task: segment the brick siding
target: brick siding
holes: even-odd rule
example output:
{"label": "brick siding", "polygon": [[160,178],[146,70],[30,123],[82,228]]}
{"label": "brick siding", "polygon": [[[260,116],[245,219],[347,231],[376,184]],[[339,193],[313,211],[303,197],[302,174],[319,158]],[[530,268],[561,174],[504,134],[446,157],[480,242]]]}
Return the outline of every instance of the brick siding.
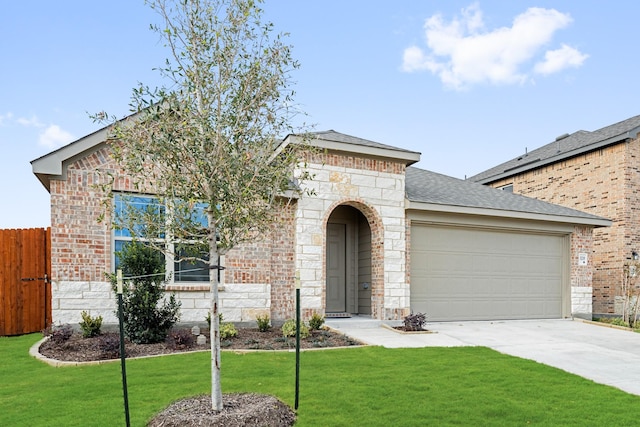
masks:
{"label": "brick siding", "polygon": [[640,178],[638,162],[640,146],[640,141],[636,139],[629,142],[620,143],[599,149],[571,158],[493,182],[490,186],[497,187],[512,183],[514,192],[542,200],[580,210],[610,219],[614,222],[611,227],[595,229],[593,233],[593,250],[591,256],[594,268],[593,279],[593,313],[615,313],[615,296],[619,295],[623,262],[631,257],[631,251],[640,251],[639,221],[640,199]]}

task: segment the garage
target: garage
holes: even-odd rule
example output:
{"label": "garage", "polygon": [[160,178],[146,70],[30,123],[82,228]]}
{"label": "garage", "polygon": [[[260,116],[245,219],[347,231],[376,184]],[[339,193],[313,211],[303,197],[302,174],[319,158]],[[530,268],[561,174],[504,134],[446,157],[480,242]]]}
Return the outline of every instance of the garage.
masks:
{"label": "garage", "polygon": [[411,227],[411,276],[410,299],[412,312],[426,312],[430,321],[559,318],[563,317],[563,290],[568,288],[568,235],[492,228],[453,226],[413,223]]}

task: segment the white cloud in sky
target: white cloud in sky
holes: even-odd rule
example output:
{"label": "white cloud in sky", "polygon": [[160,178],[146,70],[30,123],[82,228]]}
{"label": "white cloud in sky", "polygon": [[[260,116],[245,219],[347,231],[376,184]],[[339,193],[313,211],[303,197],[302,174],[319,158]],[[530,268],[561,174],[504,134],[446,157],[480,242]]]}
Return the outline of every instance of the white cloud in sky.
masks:
{"label": "white cloud in sky", "polygon": [[27,127],[43,127],[44,125],[38,119],[35,115],[30,118],[28,118],[20,117],[15,120],[21,125]]}
{"label": "white cloud in sky", "polygon": [[8,112],[4,114],[0,114],[0,126],[3,126],[6,122],[10,121],[13,117],[13,113],[9,112]]}
{"label": "white cloud in sky", "polygon": [[581,53],[580,51],[565,44],[563,44],[561,48],[556,50],[546,52],[544,61],[536,64],[534,70],[537,73],[545,75],[551,74],[562,70],[569,67],[578,67],[582,65],[589,55]]}
{"label": "white cloud in sky", "polygon": [[39,138],[39,144],[48,148],[53,149],[60,147],[74,140],[74,136],[68,132],[62,129],[57,125],[49,125],[44,131],[40,133]]}
{"label": "white cloud in sky", "polygon": [[579,67],[588,56],[565,44],[559,49],[545,51],[543,60],[538,62],[532,70],[524,69],[539,57],[545,45],[549,44],[557,31],[568,26],[572,21],[570,15],[561,13],[554,9],[530,8],[523,13],[515,17],[511,27],[503,27],[491,30],[485,28],[482,12],[478,4],[474,3],[461,11],[461,15],[447,22],[439,13],[426,20],[424,26],[427,50],[414,45],[405,49],[403,55],[402,70],[406,72],[428,71],[438,76],[445,86],[458,90],[462,90],[474,84],[484,83],[499,84],[520,84],[530,80],[531,72],[547,75],[560,71],[568,67]]}

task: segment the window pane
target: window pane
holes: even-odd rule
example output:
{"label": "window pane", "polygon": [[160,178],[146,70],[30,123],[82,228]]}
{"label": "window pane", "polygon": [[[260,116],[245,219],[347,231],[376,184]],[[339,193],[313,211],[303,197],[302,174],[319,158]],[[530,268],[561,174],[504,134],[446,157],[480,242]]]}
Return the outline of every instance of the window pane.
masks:
{"label": "window pane", "polygon": [[128,242],[127,241],[119,240],[115,240],[114,243],[115,262],[115,266],[114,270],[116,271],[120,268],[121,264],[120,256],[120,252],[123,248]]}
{"label": "window pane", "polygon": [[205,210],[208,204],[202,203],[197,203],[194,207],[192,215],[192,221],[199,224],[203,227],[207,227],[208,222]]}
{"label": "window pane", "polygon": [[[200,261],[184,260],[180,261],[181,257],[185,256],[187,251],[183,250],[178,254],[176,256],[176,261],[174,264],[174,282],[209,282],[209,273],[208,262]],[[203,259],[208,259],[208,254],[200,254],[199,257]]]}
{"label": "window pane", "polygon": [[[131,230],[127,228],[125,223],[127,215],[138,215],[143,216],[146,210],[158,216],[158,221],[164,221],[164,214],[165,208],[160,203],[158,199],[150,196],[133,196],[118,194],[114,194],[114,206],[115,222],[118,227],[114,231],[115,237],[132,237]],[[135,231],[138,235],[143,233],[145,227],[141,223],[134,225]]]}

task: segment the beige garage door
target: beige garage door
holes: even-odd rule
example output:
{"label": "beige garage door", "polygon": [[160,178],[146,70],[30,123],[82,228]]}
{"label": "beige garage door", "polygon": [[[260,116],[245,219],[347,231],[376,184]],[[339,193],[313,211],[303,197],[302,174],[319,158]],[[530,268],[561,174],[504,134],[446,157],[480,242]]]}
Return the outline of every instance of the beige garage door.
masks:
{"label": "beige garage door", "polygon": [[431,321],[554,318],[562,317],[562,292],[564,261],[564,240],[562,236],[439,226],[413,225],[411,231],[411,307],[413,311],[426,313]]}

